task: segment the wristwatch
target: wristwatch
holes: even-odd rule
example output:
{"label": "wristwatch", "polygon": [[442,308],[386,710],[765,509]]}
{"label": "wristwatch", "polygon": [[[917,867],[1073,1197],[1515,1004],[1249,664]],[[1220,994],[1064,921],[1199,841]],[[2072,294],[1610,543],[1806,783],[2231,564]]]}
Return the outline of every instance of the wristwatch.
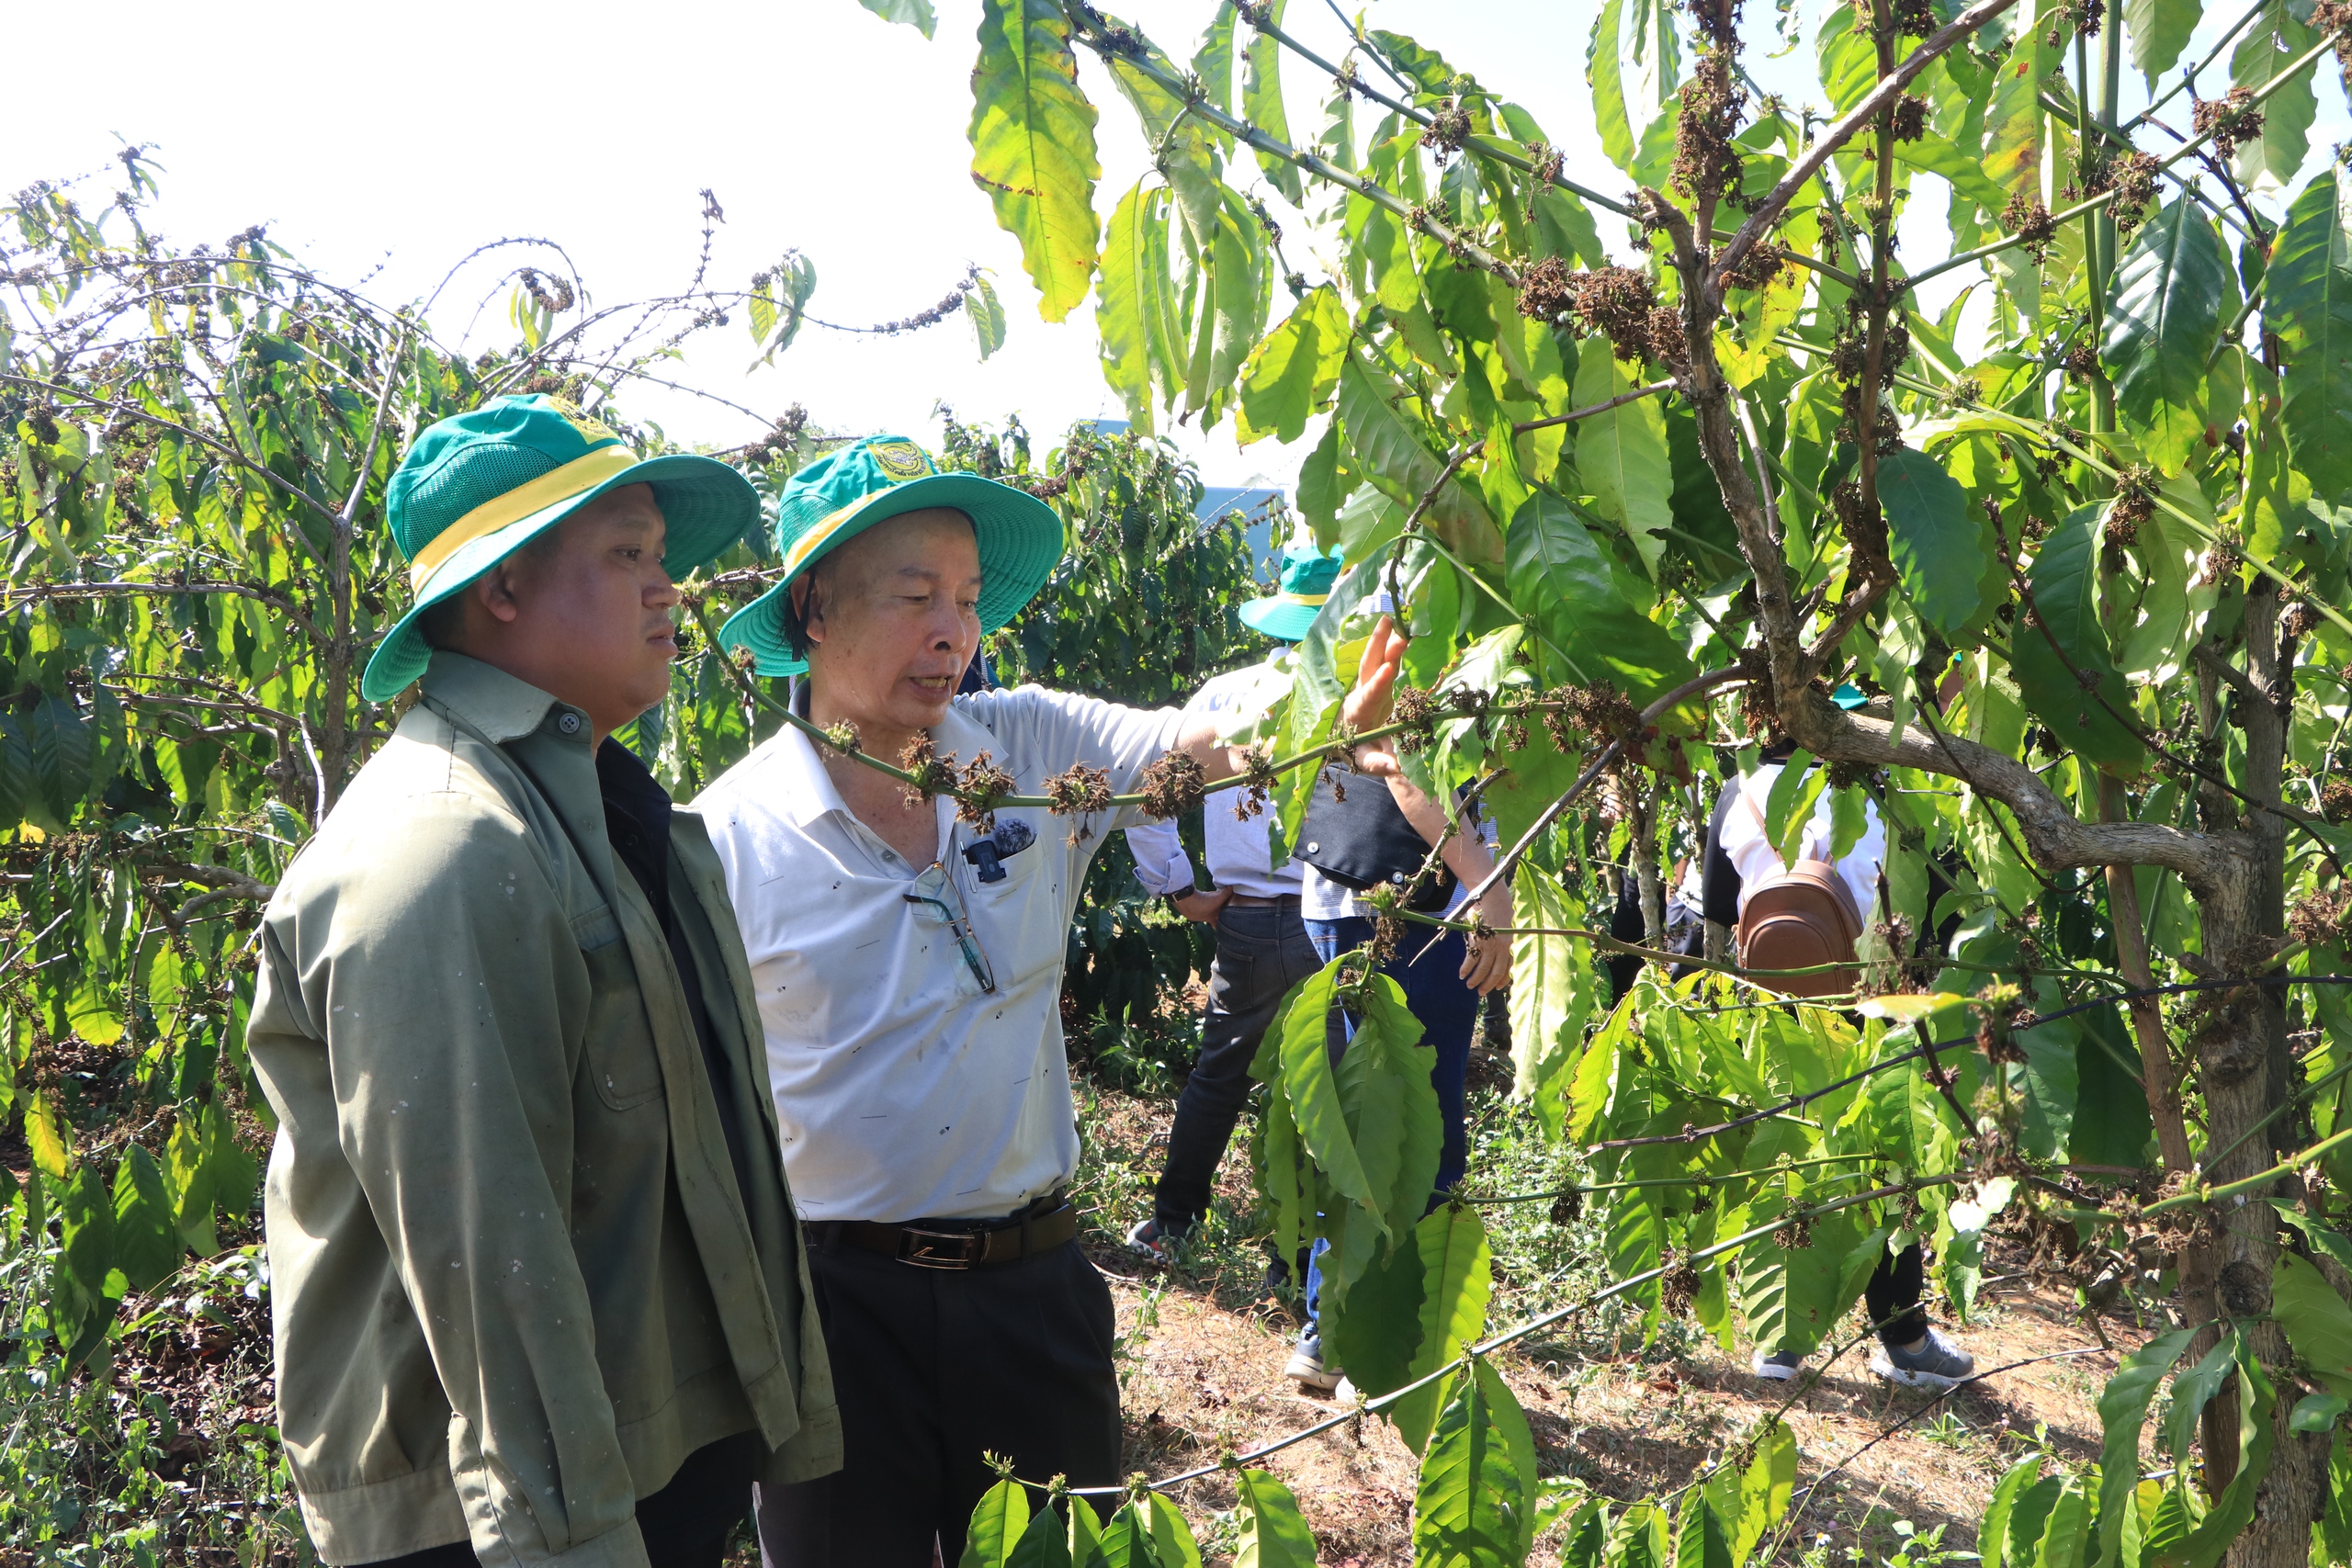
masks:
{"label": "wristwatch", "polygon": [[1189,884],[1183,887],[1160,896],[1174,911],[1180,901],[1197,896],[1198,890],[1196,886]]}

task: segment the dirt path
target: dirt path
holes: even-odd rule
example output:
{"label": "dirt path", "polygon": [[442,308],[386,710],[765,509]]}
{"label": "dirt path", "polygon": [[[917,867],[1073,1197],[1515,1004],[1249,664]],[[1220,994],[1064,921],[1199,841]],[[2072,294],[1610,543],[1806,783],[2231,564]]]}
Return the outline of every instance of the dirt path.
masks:
{"label": "dirt path", "polygon": [[[2000,1473],[2036,1449],[2072,1469],[2098,1458],[2097,1394],[2120,1358],[2148,1337],[2126,1311],[2101,1319],[2107,1349],[2074,1309],[2071,1291],[2036,1284],[2023,1272],[2024,1252],[1996,1242],[1976,1319],[1962,1329],[1936,1318],[1987,1370],[2058,1352],[2089,1352],[2020,1367],[1938,1399],[1891,1387],[1869,1371],[1867,1343],[1808,1364],[1819,1375],[1787,1411],[1800,1450],[1796,1514],[1778,1560],[1793,1563],[1824,1544],[1831,1563],[1859,1545],[1873,1562],[1901,1547],[1905,1534],[1943,1529],[1943,1551],[1975,1551],[1975,1524]],[[1152,1106],[1104,1097],[1089,1126],[1095,1146],[1093,1256],[1112,1282],[1119,1311],[1129,1466],[1158,1477],[1216,1462],[1339,1412],[1330,1397],[1307,1395],[1281,1375],[1294,1329],[1289,1312],[1262,1289],[1254,1254],[1240,1246],[1208,1247],[1197,1263],[1163,1269],[1115,1245],[1116,1231],[1148,1211],[1148,1177],[1157,1168]],[[1606,1341],[1535,1340],[1498,1360],[1530,1417],[1544,1476],[1573,1478],[1606,1496],[1623,1499],[1674,1488],[1792,1397],[1792,1385],[1761,1383],[1747,1361],[1702,1340],[1681,1351],[1617,1356]],[[1374,1417],[1311,1438],[1264,1461],[1295,1489],[1329,1565],[1408,1565],[1415,1461],[1388,1426]],[[1209,1558],[1229,1558],[1235,1544],[1232,1486],[1213,1475],[1178,1494]],[[1237,1149],[1219,1182],[1238,1212],[1247,1212],[1246,1170]],[[1498,1324],[1524,1315],[1516,1303],[1498,1305]],[[1539,1543],[1534,1562],[1556,1562],[1551,1543]]]}

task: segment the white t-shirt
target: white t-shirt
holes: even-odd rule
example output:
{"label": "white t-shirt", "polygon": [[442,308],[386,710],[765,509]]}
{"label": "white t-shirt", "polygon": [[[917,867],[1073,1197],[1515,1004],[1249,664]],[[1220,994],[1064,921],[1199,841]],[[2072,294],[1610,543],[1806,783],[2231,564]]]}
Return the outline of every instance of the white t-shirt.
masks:
{"label": "white t-shirt", "polygon": [[[1204,841],[1210,874],[1217,887],[1256,897],[1273,897],[1300,893],[1300,867],[1294,860],[1273,870],[1270,834],[1280,831],[1280,818],[1270,802],[1258,814],[1243,818],[1235,815],[1245,793],[1238,786],[1209,795],[1204,807]],[[1259,716],[1267,693],[1279,695],[1287,685],[1272,680],[1272,660],[1210,678],[1193,695],[1182,711],[1189,716],[1213,716],[1222,734]],[[1196,874],[1182,845],[1180,828],[1172,821],[1148,821],[1126,829],[1127,844],[1136,861],[1138,880],[1152,893],[1165,895],[1194,883]]]}
{"label": "white t-shirt", "polygon": [[[1106,833],[1129,825],[1133,807],[1071,819],[1038,808],[999,811],[998,838],[1016,819],[1032,829],[1033,842],[1002,859],[1003,879],[983,884],[962,852],[978,836],[944,795],[937,802],[943,902],[962,908],[997,988],[987,993],[938,908],[910,901],[928,868],[910,865],[846,808],[808,738],[786,728],[715,781],[695,800],[727,874],[760,1005],[787,1178],[803,1218],[884,1222],[1005,1215],[1072,1179],[1079,1154],[1058,1004],[1069,927],[1091,857]],[[1182,717],[1027,686],[960,696],[931,737],[940,757],[962,764],[987,751],[1023,794],[1041,794],[1043,779],[1079,762],[1107,769],[1114,792],[1132,791],[1140,772],[1176,742]]]}
{"label": "white t-shirt", "polygon": [[[1739,908],[1744,911],[1749,889],[1764,877],[1786,868],[1757,818],[1767,813],[1770,793],[1783,770],[1781,763],[1765,763],[1742,780],[1741,789],[1755,805],[1756,814],[1736,801],[1725,815],[1720,832],[1720,845],[1740,877]],[[1846,856],[1835,862],[1839,876],[1852,895],[1865,929],[1871,923],[1876,907],[1878,876],[1885,853],[1885,833],[1874,803],[1864,797],[1865,831]],[[1827,860],[1834,835],[1830,791],[1825,788],[1804,829],[1799,858]]]}

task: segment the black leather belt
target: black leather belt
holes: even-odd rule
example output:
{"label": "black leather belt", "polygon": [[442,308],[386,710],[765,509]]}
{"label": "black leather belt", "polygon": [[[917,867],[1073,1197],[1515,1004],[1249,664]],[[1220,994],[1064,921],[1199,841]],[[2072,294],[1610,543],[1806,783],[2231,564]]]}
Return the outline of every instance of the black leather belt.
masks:
{"label": "black leather belt", "polygon": [[1270,897],[1235,893],[1228,897],[1227,907],[1247,908],[1271,908],[1296,910],[1300,904],[1300,896],[1295,894]]}
{"label": "black leather belt", "polygon": [[844,1245],[888,1255],[914,1267],[957,1271],[1006,1265],[1057,1248],[1074,1240],[1079,1227],[1074,1207],[1066,1201],[1042,1213],[974,1224],[966,1229],[956,1223],[891,1224],[871,1222],[808,1222],[803,1228],[811,1244],[821,1249]]}

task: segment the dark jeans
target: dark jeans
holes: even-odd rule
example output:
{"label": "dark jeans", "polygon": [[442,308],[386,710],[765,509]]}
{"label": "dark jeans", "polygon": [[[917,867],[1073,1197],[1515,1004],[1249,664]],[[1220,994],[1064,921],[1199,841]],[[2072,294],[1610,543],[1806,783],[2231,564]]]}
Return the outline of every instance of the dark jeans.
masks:
{"label": "dark jeans", "polygon": [[[1443,1143],[1430,1208],[1461,1180],[1466,1169],[1465,1084],[1469,1046],[1480,999],[1460,977],[1466,951],[1464,935],[1449,930],[1431,943],[1426,929],[1408,926],[1394,955],[1381,965],[1381,972],[1399,983],[1408,1006],[1424,1030],[1424,1041],[1437,1052],[1430,1080],[1439,1099]],[[1317,953],[1326,963],[1371,941],[1373,920],[1351,916],[1337,920],[1306,922]],[[1310,1340],[1314,1339],[1321,1279],[1319,1258],[1327,1244],[1317,1241],[1310,1258],[1306,1298]],[[1345,1038],[1352,1035],[1353,1021],[1341,1015],[1333,1026]]]}
{"label": "dark jeans", "polygon": [[929,1568],[935,1537],[944,1562],[959,1562],[972,1509],[996,1478],[982,1458],[989,1451],[1010,1457],[1016,1475],[1039,1482],[1060,1473],[1074,1486],[1115,1485],[1120,1480],[1119,1390],[1114,1361],[1114,1313],[1108,1287],[1074,1242],[1020,1262],[967,1270],[930,1269],[839,1244],[811,1244],[808,1255],[842,1421],[845,1468],[830,1476],[792,1486],[761,1489],[759,1514],[763,1555],[775,1568]]}
{"label": "dark jeans", "polygon": [[1891,1348],[1908,1345],[1923,1337],[1928,1325],[1921,1302],[1924,1292],[1924,1262],[1921,1246],[1915,1242],[1898,1255],[1882,1255],[1865,1290],[1865,1304],[1871,1322],[1878,1325],[1882,1344]]}
{"label": "dark jeans", "polygon": [[1293,987],[1315,973],[1322,964],[1294,900],[1274,907],[1225,907],[1216,922],[1217,952],[1210,975],[1200,1053],[1178,1103],[1155,1200],[1155,1215],[1164,1235],[1179,1235],[1199,1221],[1210,1205],[1212,1184],[1250,1089],[1249,1068],[1282,999]]}
{"label": "dark jeans", "polygon": [[[752,1477],[764,1450],[756,1434],[747,1432],[706,1446],[685,1458],[669,1484],[638,1503],[636,1517],[652,1568],[718,1568],[729,1535],[752,1511]],[[479,1560],[468,1542],[458,1542],[370,1563],[367,1568],[474,1568]]]}

